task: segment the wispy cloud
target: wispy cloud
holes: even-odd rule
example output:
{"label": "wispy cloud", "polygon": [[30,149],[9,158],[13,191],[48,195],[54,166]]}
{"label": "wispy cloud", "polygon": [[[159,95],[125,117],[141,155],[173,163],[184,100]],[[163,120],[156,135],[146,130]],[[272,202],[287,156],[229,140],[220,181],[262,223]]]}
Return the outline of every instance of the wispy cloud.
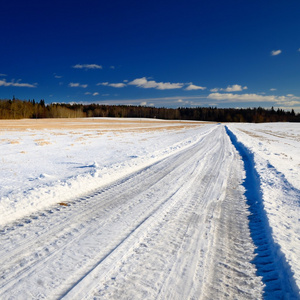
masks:
{"label": "wispy cloud", "polygon": [[278,89],[274,88],[271,88],[270,91],[276,91]]}
{"label": "wispy cloud", "polygon": [[232,102],[240,101],[255,102],[264,102],[275,101],[276,97],[277,96],[267,96],[256,94],[243,94],[223,93],[219,93],[215,92],[217,93],[212,93],[207,96],[208,99],[212,99],[220,101],[224,100],[228,100]]}
{"label": "wispy cloud", "polygon": [[103,85],[104,86],[108,86],[109,82],[104,82],[100,83],[95,84],[98,86]]}
{"label": "wispy cloud", "polygon": [[182,88],[184,84],[183,83],[179,83],[161,82],[157,82],[152,80],[148,81],[146,77],[141,77],[143,78],[138,78],[128,83],[128,85],[133,85],[142,88],[154,88],[160,90],[178,89]]}
{"label": "wispy cloud", "polygon": [[100,69],[104,68],[100,65],[96,64],[77,64],[73,66],[73,68],[78,69]]}
{"label": "wispy cloud", "polygon": [[[228,93],[210,93],[207,97],[207,95],[186,96],[186,92],[185,95],[168,97],[151,98],[125,99],[105,99],[95,102],[98,103],[112,105],[140,105],[145,104],[148,106],[154,105],[158,107],[176,107],[213,106],[226,107],[230,104],[231,108],[235,102],[234,107],[247,107],[255,106],[270,107],[272,106],[286,109],[287,110],[293,109],[296,111],[300,112],[300,97],[290,95],[283,96],[252,94]],[[107,94],[102,94],[102,96],[112,96]]]}
{"label": "wispy cloud", "polygon": [[2,77],[6,77],[8,75],[6,74],[2,74],[0,73],[1,78]]}
{"label": "wispy cloud", "polygon": [[242,103],[257,102],[266,103],[271,102],[278,105],[292,106],[293,105],[300,105],[300,97],[295,96],[291,94],[289,94],[285,96],[267,95],[253,94],[241,94],[225,93],[227,94],[219,93],[212,93],[207,96],[208,99],[210,99],[223,102],[238,102]]}
{"label": "wispy cloud", "polygon": [[276,56],[282,53],[282,51],[280,50],[274,50],[272,51],[271,52],[271,56]]}
{"label": "wispy cloud", "polygon": [[126,84],[124,83],[115,83],[103,82],[101,83],[97,83],[97,86],[101,86],[100,85],[104,86],[108,86],[116,88],[122,88],[126,86]]}
{"label": "wispy cloud", "polygon": [[83,94],[88,95],[96,96],[100,94],[97,92],[92,93],[90,92],[86,92]]}
{"label": "wispy cloud", "polygon": [[109,86],[117,88],[122,88],[126,86],[126,84],[124,83],[111,83],[107,85]]}
{"label": "wispy cloud", "polygon": [[[141,77],[143,78],[137,78],[131,81],[125,80],[124,79],[122,83],[115,83],[103,82],[97,83],[97,86],[108,86],[116,88],[122,88],[127,86],[128,85],[136,86],[137,87],[147,89],[152,88],[160,90],[180,89],[184,87],[185,83],[179,83],[161,82],[157,82],[153,80],[149,80],[145,77]],[[206,88],[207,87],[198,86],[191,83],[184,89],[188,91],[193,90],[205,90]]]}
{"label": "wispy cloud", "polygon": [[12,86],[13,87],[22,87],[35,88],[37,87],[37,83],[32,84],[26,83],[21,83],[19,79],[16,83],[14,80],[13,80],[9,82],[8,83],[5,79],[1,79],[3,80],[0,80],[0,86],[8,87]]}
{"label": "wispy cloud", "polygon": [[189,85],[189,86],[184,89],[188,91],[193,90],[204,90],[207,88],[205,87],[199,86],[192,84]]}
{"label": "wispy cloud", "polygon": [[216,88],[209,90],[212,92],[224,91],[225,92],[237,92],[242,91],[248,89],[247,86],[242,87],[241,85],[235,84],[234,85],[228,86],[224,89],[225,88]]}
{"label": "wispy cloud", "polygon": [[88,84],[84,84],[76,83],[71,82],[71,84],[70,82],[68,86],[71,87],[76,87],[87,88],[88,86]]}
{"label": "wispy cloud", "polygon": [[64,76],[57,75],[54,75],[54,78],[59,79],[60,79]]}

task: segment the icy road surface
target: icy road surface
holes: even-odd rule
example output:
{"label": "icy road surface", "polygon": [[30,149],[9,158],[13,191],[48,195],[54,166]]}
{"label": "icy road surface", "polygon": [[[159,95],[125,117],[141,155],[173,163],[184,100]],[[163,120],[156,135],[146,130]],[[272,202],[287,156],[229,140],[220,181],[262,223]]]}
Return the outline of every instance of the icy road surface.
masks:
{"label": "icy road surface", "polygon": [[[43,193],[26,213],[23,205],[7,206],[13,194],[20,197],[20,193],[7,193],[2,206],[9,211],[0,228],[0,299],[235,299],[299,299],[299,263],[300,257],[299,190],[287,180],[286,176],[292,176],[297,169],[285,176],[276,169],[276,164],[271,165],[263,155],[265,147],[250,130],[246,133],[235,125],[203,125],[196,128],[171,131],[157,135],[157,142],[163,138],[165,142],[153,149],[150,141],[145,145],[147,154],[138,158],[130,155],[131,160],[124,168],[111,164],[112,171],[117,172],[118,168],[123,172],[112,181],[108,179],[111,174],[96,161],[87,174],[66,180],[66,188],[48,181],[43,185],[32,186],[37,191],[50,187],[58,192],[69,187],[77,187],[77,195],[81,194],[75,181],[85,182],[85,177],[92,182],[93,191],[82,196],[60,197],[54,202],[50,192],[48,206],[44,208],[38,202],[46,199]],[[18,207],[23,218],[18,218]],[[107,183],[99,184],[101,178]],[[45,174],[52,172],[50,167]],[[24,193],[25,200],[29,193]]]}

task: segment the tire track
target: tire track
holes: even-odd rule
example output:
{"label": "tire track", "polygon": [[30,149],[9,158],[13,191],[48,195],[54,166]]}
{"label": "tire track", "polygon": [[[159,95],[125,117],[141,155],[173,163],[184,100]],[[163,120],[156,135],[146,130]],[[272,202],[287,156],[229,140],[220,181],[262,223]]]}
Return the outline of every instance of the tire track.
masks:
{"label": "tire track", "polygon": [[245,196],[243,195],[244,191],[241,185],[242,179],[242,165],[236,152],[232,145],[231,165],[234,166],[229,169],[229,173],[224,200],[218,203],[212,218],[215,220],[211,250],[207,259],[207,263],[210,267],[205,277],[205,288],[200,298],[201,300],[218,299],[262,299],[263,284],[260,278],[256,276],[256,267],[250,262],[255,258],[254,249],[254,245],[251,238],[247,218],[249,214]]}
{"label": "tire track", "polygon": [[[153,203],[151,195],[156,193],[155,186],[163,180],[176,188],[175,182],[178,178],[172,180],[173,174],[187,173],[185,164],[191,164],[196,153],[202,153],[203,157],[207,156],[212,145],[208,143],[211,135],[207,134],[203,139],[193,146],[152,165],[115,183],[88,196],[72,201],[70,206],[62,208],[58,212],[56,207],[27,219],[19,223],[25,225],[20,227],[15,224],[14,230],[9,230],[7,226],[1,236],[1,243],[8,245],[6,249],[1,249],[1,269],[0,294],[4,300],[8,291],[14,290],[37,272],[48,266],[46,261],[58,256],[64,257],[66,249],[73,244],[80,243],[82,237],[94,234],[97,237],[99,227],[108,229],[107,233],[110,233],[109,227],[116,222],[121,225],[123,216],[127,214],[132,214],[136,206],[143,207],[135,219],[135,224],[145,219],[145,212],[150,212],[161,204],[163,197],[156,197]],[[63,279],[56,274],[56,281],[62,280],[62,282],[55,282],[50,278],[43,279],[48,283],[37,281],[42,287],[36,286],[39,297],[52,286],[56,296],[61,295],[60,290],[68,290],[75,279],[72,277]],[[96,263],[93,257],[89,262],[79,261],[79,272],[75,272],[78,280],[83,272],[87,273],[91,265]],[[118,239],[114,239],[101,252],[104,256],[119,243]],[[124,228],[130,232],[132,225],[125,224]],[[89,252],[95,250],[88,247]],[[148,201],[141,199],[149,197]],[[27,235],[25,240],[23,235]]]}
{"label": "tire track", "polygon": [[244,182],[245,192],[250,214],[248,218],[251,237],[256,247],[255,252],[256,256],[252,261],[257,269],[257,275],[262,277],[262,280],[264,284],[264,298],[267,299],[282,298],[295,299],[299,299],[299,289],[297,286],[290,266],[281,250],[280,245],[275,242],[272,236],[272,229],[270,225],[264,208],[262,196],[260,179],[258,173],[256,172],[253,154],[241,143],[237,141],[236,137],[226,126],[226,131],[232,142],[242,158],[246,174],[246,177]]}
{"label": "tire track", "polygon": [[[12,248],[5,253],[1,253],[1,257],[3,261],[12,262],[13,259],[19,257],[23,253],[36,247],[36,244],[43,244],[52,236],[58,236],[58,238],[68,233],[74,222],[74,218],[79,223],[85,223],[90,219],[92,213],[94,218],[98,218],[102,216],[107,215],[109,210],[120,206],[134,197],[134,195],[138,194],[154,185],[167,175],[180,166],[181,161],[176,158],[184,155],[183,159],[188,160],[197,151],[194,147],[174,156],[175,163],[166,166],[165,159],[126,177],[102,189],[84,197],[83,197],[67,203],[71,206],[56,206],[34,215],[29,218],[24,219],[10,225],[4,227],[1,234],[5,239],[9,238],[9,233],[16,230],[20,232],[21,241],[16,248],[16,240],[12,240]],[[22,238],[30,225],[35,226],[32,231],[33,233],[31,237],[26,237],[26,241]],[[45,226],[43,222],[47,222],[50,217],[56,217],[56,220],[52,221],[51,228]],[[112,189],[117,196],[111,197],[110,193]],[[125,210],[122,205],[122,209],[118,209],[120,214]],[[123,188],[126,185],[131,185],[130,189]],[[147,181],[139,179],[142,177],[147,177]],[[105,222],[113,222],[112,218]],[[200,144],[205,143],[205,138]],[[99,197],[101,197],[101,201],[99,203]],[[41,221],[38,223],[38,218]],[[39,239],[37,242],[37,236]]]}
{"label": "tire track", "polygon": [[[168,193],[168,198],[144,220],[132,231],[103,259],[102,259],[85,274],[80,279],[78,282],[74,283],[70,289],[63,296],[64,299],[84,299],[97,298],[98,291],[94,296],[89,292],[86,296],[87,290],[97,290],[97,286],[107,285],[109,283],[103,283],[112,278],[112,282],[116,280],[116,275],[111,274],[116,270],[120,271],[118,268],[130,259],[130,256],[135,256],[136,251],[140,251],[140,248],[148,248],[149,241],[146,241],[151,233],[157,236],[161,228],[167,225],[168,214],[172,215],[189,205],[189,202],[183,203],[181,202],[183,195],[182,189],[187,193],[189,187],[193,186],[195,173],[205,168],[207,161],[210,157],[205,148],[201,147],[203,154],[204,161],[201,162],[202,166],[199,166],[199,161],[195,163],[189,173],[188,178],[193,179],[187,185],[185,178],[178,178],[179,174],[184,173],[180,169],[189,169],[189,161],[194,161],[194,157],[199,149],[188,158],[176,171],[178,177],[174,177],[173,172],[169,173],[168,178],[164,177],[164,181],[172,187],[176,186],[176,190],[172,194]],[[211,144],[209,146],[214,152],[218,144]],[[174,232],[178,240],[179,234],[179,229]],[[124,290],[121,289],[120,289],[123,298],[124,296]],[[96,278],[96,282],[88,277]],[[177,197],[179,193],[182,197]],[[170,233],[167,238],[170,239]],[[134,297],[138,297],[136,293]],[[159,191],[153,191],[156,193]]]}
{"label": "tire track", "polygon": [[[218,207],[223,202],[229,174],[223,175],[229,170],[233,160],[223,160],[228,154],[228,138],[223,136],[217,143],[218,147],[212,147],[210,155],[204,162],[203,167],[198,166],[190,182],[181,188],[173,197],[177,203],[144,237],[136,247],[128,249],[126,258],[114,264],[110,271],[103,276],[94,274],[94,278],[98,281],[99,287],[89,287],[96,291],[84,297],[84,292],[77,298],[78,292],[77,288],[67,299],[93,299],[117,299],[121,298],[132,299],[198,299],[204,292],[207,283],[203,278],[203,274],[212,274],[220,257],[214,256],[214,260],[209,260],[209,253],[216,249],[207,247],[207,241],[211,240],[212,247],[216,247],[219,252],[222,245],[213,244]],[[227,279],[227,285],[234,287],[240,274],[236,274]],[[220,294],[214,293],[220,284],[214,281],[213,285],[214,291],[209,299],[221,299]],[[241,293],[237,289],[231,294],[233,298],[238,297]],[[243,284],[250,291],[253,286],[247,282]],[[235,206],[236,216],[240,212]],[[225,259],[230,257],[226,254]],[[255,278],[254,273],[250,274]],[[228,271],[226,275],[231,275]]]}

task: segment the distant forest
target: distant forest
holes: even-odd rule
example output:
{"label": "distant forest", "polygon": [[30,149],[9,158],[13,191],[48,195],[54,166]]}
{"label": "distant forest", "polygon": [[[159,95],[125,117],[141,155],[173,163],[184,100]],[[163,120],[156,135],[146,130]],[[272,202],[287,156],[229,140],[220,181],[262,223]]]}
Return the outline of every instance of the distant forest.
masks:
{"label": "distant forest", "polygon": [[153,118],[173,120],[191,120],[204,121],[227,122],[248,122],[252,123],[271,122],[300,122],[300,113],[296,114],[293,110],[289,111],[285,111],[281,109],[265,109],[260,107],[256,108],[237,109],[231,108],[202,107],[188,108],[178,108],[174,109],[168,108],[159,108],[143,106],[110,105],[90,104],[71,104],[59,103],[45,104],[44,99],[37,102],[34,100],[23,100],[14,99],[10,100],[0,100],[0,119],[44,118],[71,118],[94,117],[108,117],[131,118]]}

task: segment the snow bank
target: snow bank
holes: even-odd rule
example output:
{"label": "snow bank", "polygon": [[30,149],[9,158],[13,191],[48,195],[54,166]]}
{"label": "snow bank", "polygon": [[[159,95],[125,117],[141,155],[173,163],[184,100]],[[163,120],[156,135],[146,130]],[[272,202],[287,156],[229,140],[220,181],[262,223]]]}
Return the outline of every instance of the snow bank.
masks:
{"label": "snow bank", "polygon": [[237,138],[237,140],[247,147],[248,151],[253,154],[253,158],[256,170],[259,178],[264,208],[270,228],[274,244],[279,245],[278,251],[284,253],[286,261],[289,266],[294,277],[299,291],[300,283],[300,262],[299,258],[300,240],[300,180],[300,124],[296,123],[273,123],[269,124],[231,124],[228,126]]}

